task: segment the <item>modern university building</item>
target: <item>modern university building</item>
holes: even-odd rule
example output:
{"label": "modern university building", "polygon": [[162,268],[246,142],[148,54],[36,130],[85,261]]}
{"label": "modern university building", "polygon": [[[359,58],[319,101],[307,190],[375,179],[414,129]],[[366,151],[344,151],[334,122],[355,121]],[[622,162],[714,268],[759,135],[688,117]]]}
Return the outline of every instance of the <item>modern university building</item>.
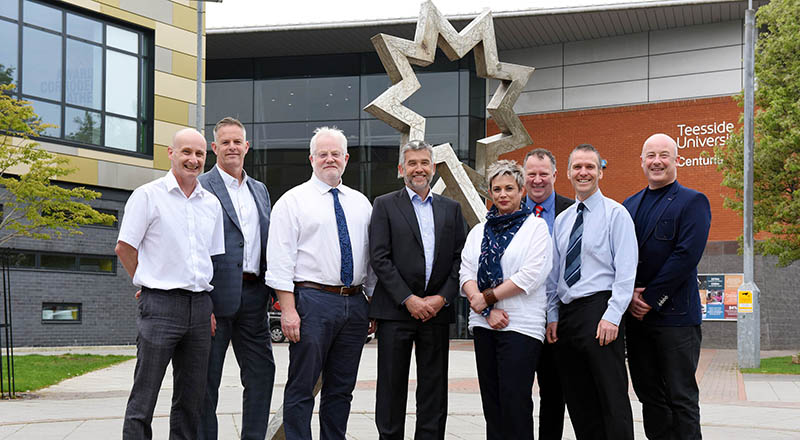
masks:
{"label": "modern university building", "polygon": [[[502,0],[491,2],[500,60],[537,68],[515,106],[534,143],[503,157],[520,161],[531,148],[544,147],[553,151],[562,170],[572,148],[579,143],[593,143],[607,162],[601,187],[605,194],[619,201],[647,185],[638,161],[642,143],[652,133],[665,132],[679,141],[679,182],[705,193],[711,202],[713,219],[709,242],[700,265],[705,347],[736,347],[736,291],[742,280],[742,259],[735,243],[743,228],[740,215],[723,207],[723,197],[731,193],[720,186],[721,175],[716,169],[713,148],[739,126],[740,109],[734,98],[742,89],[744,1],[624,1],[576,0],[546,9],[505,10]],[[209,4],[206,16],[205,124],[208,141],[215,121],[231,114],[245,123],[251,147],[244,166],[249,175],[265,182],[274,202],[290,188],[310,178],[307,145],[314,127],[334,124],[348,135],[350,159],[343,181],[373,199],[402,185],[396,177],[399,133],[361,109],[391,84],[369,40],[377,32],[413,39],[419,5],[383,7],[380,11],[331,11],[294,8],[303,18],[286,17],[255,0],[226,0],[221,4]],[[0,60],[16,57],[21,68],[22,95],[50,105],[68,125],[74,108],[105,118],[104,130],[94,143],[72,139],[67,125],[42,140],[47,149],[69,156],[81,169],[72,180],[104,192],[96,206],[121,213],[130,190],[160,175],[169,167],[165,151],[174,130],[195,123],[196,3],[174,1],[56,2],[23,0],[15,17],[0,8],[0,33],[6,25],[22,36],[12,56],[0,51]],[[16,345],[107,344],[132,343],[135,337],[135,305],[130,280],[112,253],[117,231],[111,227],[90,227],[80,236],[47,242],[18,240],[13,248],[33,254],[34,264],[12,270]],[[498,84],[477,77],[471,55],[452,63],[440,51],[431,67],[415,68],[422,87],[404,104],[427,118],[426,141],[435,144],[449,142],[462,160],[474,166],[476,140],[498,131],[484,108]],[[118,65],[96,64],[82,71],[93,79],[91,97],[104,96],[94,108],[87,100],[75,103],[68,99],[71,82],[60,79],[64,91],[57,100],[25,86],[25,66],[53,58],[26,56],[34,39],[26,34],[60,37],[64,68],[69,79],[71,61],[88,59],[69,48],[79,42],[108,59],[120,54],[137,58],[136,138],[127,144],[110,142],[123,134],[115,117],[131,123],[135,118],[110,105],[116,97],[105,87],[118,76],[108,73]],[[764,349],[795,348],[800,302],[796,286],[800,264],[777,269],[775,259],[756,257],[755,280],[761,290],[761,344]],[[137,34],[139,52],[120,50],[108,42],[108,29],[97,43],[70,35],[69,19],[72,15]],[[23,10],[31,4],[49,8],[63,14],[59,31],[27,22]],[[434,2],[460,31],[481,9]],[[462,318],[453,328],[453,337],[465,337],[466,304],[459,304]],[[95,266],[91,257],[113,261],[111,271],[83,270]],[[563,171],[556,183],[556,192],[573,195]],[[64,260],[64,267],[51,267],[56,256]],[[51,315],[75,316],[79,319],[47,319]]]}

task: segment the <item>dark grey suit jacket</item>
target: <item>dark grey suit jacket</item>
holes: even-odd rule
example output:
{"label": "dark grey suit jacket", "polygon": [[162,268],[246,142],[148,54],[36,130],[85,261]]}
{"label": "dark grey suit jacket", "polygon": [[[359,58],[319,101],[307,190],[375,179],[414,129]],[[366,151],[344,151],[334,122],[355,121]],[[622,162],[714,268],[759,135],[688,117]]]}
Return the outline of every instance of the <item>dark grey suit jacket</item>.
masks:
{"label": "dark grey suit jacket", "polygon": [[417,219],[406,188],[375,198],[369,230],[369,243],[371,263],[378,280],[371,302],[370,318],[390,320],[414,320],[402,302],[411,294],[423,297],[431,295],[442,295],[451,306],[441,310],[439,314],[428,322],[437,323],[454,322],[454,303],[459,291],[460,256],[466,237],[466,226],[459,203],[434,193],[432,202],[433,208],[435,241],[433,266],[427,288],[425,286],[425,255]]}
{"label": "dark grey suit jacket", "polygon": [[574,200],[560,195],[556,192],[555,209],[555,215],[556,217],[563,211],[570,206],[575,202]]}
{"label": "dark grey suit jacket", "polygon": [[[212,257],[214,273],[211,283],[214,287],[211,294],[214,305],[214,314],[218,317],[231,317],[238,311],[241,304],[244,242],[243,236],[237,215],[224,182],[217,168],[215,167],[198,178],[203,188],[214,194],[220,200],[224,213],[223,217],[225,244],[225,253]],[[259,216],[260,229],[261,253],[259,273],[259,278],[263,279],[266,269],[266,247],[268,235],[271,205],[268,192],[264,184],[252,178],[247,178],[247,184],[255,201]],[[265,286],[265,295],[269,294]]]}

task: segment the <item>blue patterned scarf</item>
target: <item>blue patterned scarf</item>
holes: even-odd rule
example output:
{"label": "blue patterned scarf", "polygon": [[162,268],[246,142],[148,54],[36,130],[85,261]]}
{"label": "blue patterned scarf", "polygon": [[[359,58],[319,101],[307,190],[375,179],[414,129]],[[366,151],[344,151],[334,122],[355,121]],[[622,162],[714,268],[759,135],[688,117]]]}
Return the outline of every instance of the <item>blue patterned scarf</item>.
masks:
{"label": "blue patterned scarf", "polygon": [[477,281],[478,287],[481,292],[489,288],[493,288],[501,284],[504,279],[501,263],[501,259],[507,247],[521,226],[531,213],[531,209],[522,201],[521,209],[512,213],[503,215],[499,214],[497,207],[493,206],[486,215],[487,221],[484,227],[484,234],[481,246],[481,253],[478,260],[479,264],[477,275]]}

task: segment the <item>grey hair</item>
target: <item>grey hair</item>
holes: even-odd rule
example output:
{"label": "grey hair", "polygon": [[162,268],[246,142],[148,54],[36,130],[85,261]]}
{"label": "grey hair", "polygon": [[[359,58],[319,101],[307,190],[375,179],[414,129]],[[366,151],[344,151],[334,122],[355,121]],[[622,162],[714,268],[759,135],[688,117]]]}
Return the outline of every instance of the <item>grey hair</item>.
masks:
{"label": "grey hair", "polygon": [[335,126],[330,127],[326,126],[322,126],[324,127],[319,127],[314,130],[314,134],[310,141],[310,154],[313,155],[316,148],[316,144],[317,140],[320,136],[330,136],[338,140],[342,149],[344,154],[347,154],[347,139],[342,130],[339,129]]}
{"label": "grey hair", "polygon": [[523,164],[526,164],[528,159],[533,156],[543,160],[546,156],[550,160],[551,168],[554,173],[556,172],[556,160],[553,154],[549,150],[542,148],[537,148],[530,151],[524,156]]}
{"label": "grey hair", "polygon": [[238,119],[231,117],[225,117],[216,124],[213,130],[213,134],[214,142],[218,142],[217,131],[224,126],[235,126],[239,127],[242,131],[243,138],[246,139],[246,130],[244,126]]}
{"label": "grey hair", "polygon": [[519,188],[524,187],[524,173],[522,168],[516,161],[510,160],[498,160],[498,161],[490,165],[487,170],[487,183],[491,192],[492,181],[496,178],[503,175],[509,175],[514,178]]}
{"label": "grey hair", "polygon": [[432,161],[433,157],[433,147],[429,144],[423,141],[419,140],[415,140],[408,142],[402,146],[399,156],[399,165],[403,166],[405,161],[405,153],[408,151],[420,151],[424,150],[428,152]]}

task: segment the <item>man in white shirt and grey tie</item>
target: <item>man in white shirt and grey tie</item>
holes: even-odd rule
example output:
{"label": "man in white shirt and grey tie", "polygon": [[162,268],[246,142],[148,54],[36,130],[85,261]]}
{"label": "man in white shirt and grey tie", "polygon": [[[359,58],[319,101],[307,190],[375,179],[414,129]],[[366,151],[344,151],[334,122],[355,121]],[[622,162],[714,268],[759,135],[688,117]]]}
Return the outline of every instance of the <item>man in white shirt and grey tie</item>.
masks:
{"label": "man in white shirt and grey tie", "polygon": [[290,343],[290,363],[284,395],[283,415],[285,435],[288,440],[311,439],[311,420],[314,404],[313,388],[321,374],[323,382],[319,415],[321,439],[344,439],[361,354],[368,331],[372,331],[368,317],[369,303],[366,295],[371,295],[375,285],[375,278],[369,265],[368,230],[372,207],[365,195],[342,184],[341,177],[348,161],[347,140],[342,131],[335,128],[320,127],[311,139],[309,159],[313,170],[311,179],[285,193],[273,207],[267,247],[267,259],[270,263],[266,275],[266,283],[277,291],[282,311],[281,323],[283,331]]}
{"label": "man in white shirt and grey tie", "polygon": [[139,312],[137,319],[137,362],[123,425],[123,439],[152,439],[152,417],[167,365],[172,361],[174,385],[170,423],[170,438],[195,438],[204,395],[212,331],[211,323],[212,301],[209,295],[213,270],[211,256],[225,253],[222,212],[220,201],[202,187],[197,178],[202,173],[206,155],[206,142],[204,137],[194,129],[183,129],[176,133],[168,150],[171,168],[166,176],[137,188],[127,201],[115,250],[123,266],[141,291],[137,296]]}
{"label": "man in white shirt and grey tie", "polygon": [[580,144],[570,153],[567,176],[576,192],[576,203],[557,216],[553,229],[554,249],[553,268],[547,283],[548,305],[546,334],[549,343],[557,343],[555,352],[565,398],[577,439],[633,440],[633,427],[624,354],[622,318],[632,298],[637,265],[638,251],[634,225],[628,211],[619,203],[603,196],[598,186],[603,174],[599,152],[590,144]]}

